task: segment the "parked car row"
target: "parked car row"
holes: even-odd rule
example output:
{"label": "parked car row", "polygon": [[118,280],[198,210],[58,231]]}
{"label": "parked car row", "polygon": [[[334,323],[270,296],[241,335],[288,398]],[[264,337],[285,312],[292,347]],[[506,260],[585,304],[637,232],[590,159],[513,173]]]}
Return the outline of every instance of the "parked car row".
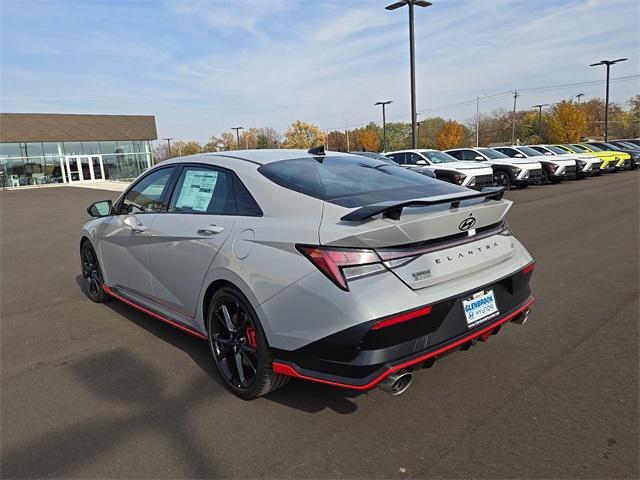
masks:
{"label": "parked car row", "polygon": [[[386,152],[384,156],[398,164],[432,177],[462,186],[478,190],[486,186],[496,185],[509,189],[513,187],[525,188],[531,185],[537,185],[584,178],[624,170],[632,170],[640,167],[640,139],[606,142],[592,142],[573,144],[513,146],[455,148],[442,151],[431,149],[417,149]],[[367,152],[353,152],[363,154]]]}

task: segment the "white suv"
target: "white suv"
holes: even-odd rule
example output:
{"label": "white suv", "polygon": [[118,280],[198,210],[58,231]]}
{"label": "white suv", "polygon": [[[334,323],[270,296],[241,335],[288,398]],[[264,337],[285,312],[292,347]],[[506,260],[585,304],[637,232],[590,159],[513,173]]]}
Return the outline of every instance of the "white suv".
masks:
{"label": "white suv", "polygon": [[531,159],[512,158],[496,150],[489,148],[458,148],[444,151],[459,160],[467,161],[486,162],[492,166],[495,184],[504,187],[508,190],[513,186],[517,186],[521,188],[525,188],[530,185],[540,183],[542,179],[542,165],[538,161]]}
{"label": "white suv", "polygon": [[551,145],[530,145],[529,147],[545,155],[554,157],[554,160],[560,158],[573,159],[576,163],[576,178],[582,178],[595,175],[600,175],[603,171],[599,169],[603,161],[594,155],[583,153],[576,153],[572,154],[565,151],[559,147]]}
{"label": "white suv", "polygon": [[556,157],[552,157],[546,156],[538,151],[525,146],[507,146],[505,147],[495,147],[496,150],[512,158],[529,159],[539,161],[542,165],[542,184],[546,184],[550,181],[557,184],[563,180],[571,179],[575,179],[576,175],[576,164],[575,160]]}
{"label": "white suv", "polygon": [[484,187],[493,185],[493,171],[490,165],[483,162],[468,162],[460,161],[450,155],[438,150],[428,149],[421,149],[417,150],[406,150],[384,153],[387,157],[391,158],[399,164],[408,168],[423,168],[432,170],[438,179],[473,189],[480,190]]}

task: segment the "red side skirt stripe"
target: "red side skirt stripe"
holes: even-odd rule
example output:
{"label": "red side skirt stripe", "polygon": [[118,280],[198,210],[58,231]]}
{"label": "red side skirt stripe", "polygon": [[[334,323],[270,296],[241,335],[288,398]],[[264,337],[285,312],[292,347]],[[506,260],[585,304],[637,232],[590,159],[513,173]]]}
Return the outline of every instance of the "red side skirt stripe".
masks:
{"label": "red side skirt stripe", "polygon": [[207,336],[185,326],[166,318],[135,303],[113,292],[109,286],[103,285],[104,292],[111,296],[128,305],[153,317],[182,331],[202,340],[208,340]]}
{"label": "red side skirt stripe", "polygon": [[386,377],[392,373],[402,369],[416,364],[455,348],[467,342],[490,332],[498,326],[511,320],[519,315],[524,311],[531,307],[535,300],[532,295],[524,305],[517,310],[506,316],[477,331],[454,342],[416,358],[412,359],[400,364],[392,366],[368,383],[364,385],[357,385],[335,382],[302,374],[297,371],[290,365],[274,361],[272,365],[273,371],[276,373],[306,380],[354,390],[369,390],[375,386]]}

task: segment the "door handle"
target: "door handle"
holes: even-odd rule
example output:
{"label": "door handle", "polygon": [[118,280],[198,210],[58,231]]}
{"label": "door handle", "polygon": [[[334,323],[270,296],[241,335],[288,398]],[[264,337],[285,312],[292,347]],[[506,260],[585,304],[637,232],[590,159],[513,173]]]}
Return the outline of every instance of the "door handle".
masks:
{"label": "door handle", "polygon": [[208,236],[218,234],[224,231],[225,228],[222,226],[211,225],[204,227],[200,228],[197,232],[199,235],[203,235]]}
{"label": "door handle", "polygon": [[143,225],[136,225],[131,227],[131,230],[137,233],[143,233],[147,231],[147,226]]}
{"label": "door handle", "polygon": [[135,218],[131,217],[127,217],[123,220],[123,224],[127,227],[134,232],[139,233],[143,233],[147,230],[147,226],[144,225],[138,222]]}

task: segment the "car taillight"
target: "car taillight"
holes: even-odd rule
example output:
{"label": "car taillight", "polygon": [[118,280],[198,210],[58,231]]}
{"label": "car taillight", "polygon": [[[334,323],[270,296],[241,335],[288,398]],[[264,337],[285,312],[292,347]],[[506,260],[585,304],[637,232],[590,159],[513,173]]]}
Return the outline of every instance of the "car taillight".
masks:
{"label": "car taillight", "polygon": [[348,290],[347,281],[353,279],[381,271],[386,269],[382,263],[380,258],[375,251],[368,249],[344,248],[302,245],[296,245],[296,248],[306,257],[328,278],[339,287],[344,290]]}

